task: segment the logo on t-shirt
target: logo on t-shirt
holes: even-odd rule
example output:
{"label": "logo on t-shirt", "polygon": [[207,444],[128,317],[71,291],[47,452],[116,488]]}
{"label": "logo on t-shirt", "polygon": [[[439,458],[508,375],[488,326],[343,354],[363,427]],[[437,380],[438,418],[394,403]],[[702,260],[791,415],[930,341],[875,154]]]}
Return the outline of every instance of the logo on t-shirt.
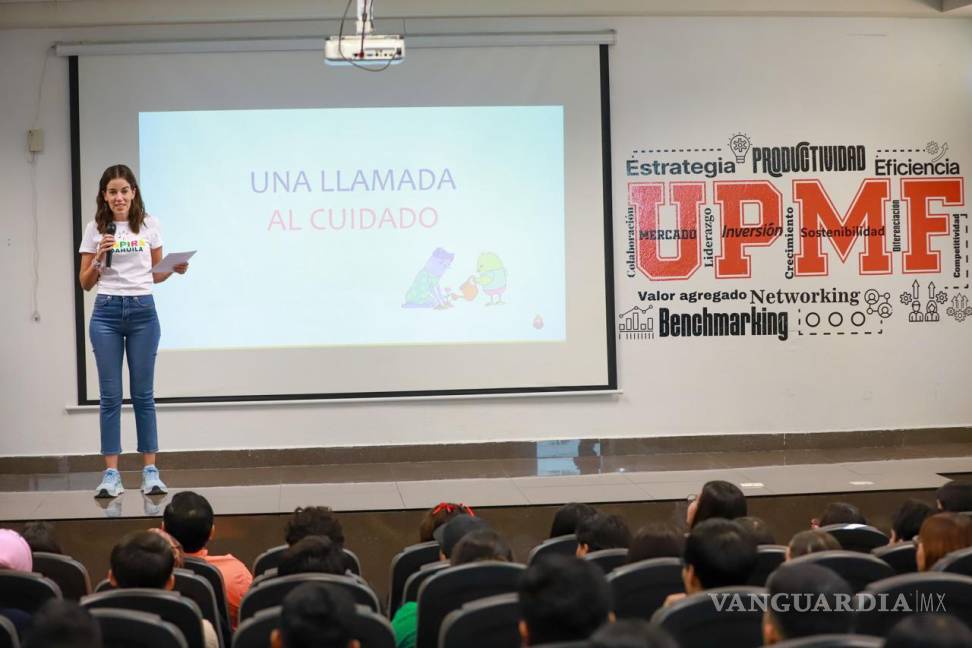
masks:
{"label": "logo on t-shirt", "polygon": [[134,239],[130,240],[116,240],[112,251],[116,254],[136,253],[144,251],[146,249],[147,243],[145,239]]}

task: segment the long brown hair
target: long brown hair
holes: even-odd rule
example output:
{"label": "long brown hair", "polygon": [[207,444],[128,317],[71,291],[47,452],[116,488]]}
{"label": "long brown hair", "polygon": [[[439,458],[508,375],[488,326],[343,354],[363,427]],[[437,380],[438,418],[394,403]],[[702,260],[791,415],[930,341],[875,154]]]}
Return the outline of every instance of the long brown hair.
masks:
{"label": "long brown hair", "polygon": [[922,546],[924,554],[924,570],[929,570],[939,560],[949,553],[972,545],[972,521],[967,516],[957,513],[940,513],[928,517],[922,524],[918,536],[918,541]]}
{"label": "long brown hair", "polygon": [[104,234],[108,224],[114,220],[113,212],[104,198],[108,183],[112,180],[121,178],[128,182],[133,192],[128,218],[129,227],[133,233],[137,234],[146,217],[141,191],[134,174],[128,166],[118,164],[108,167],[104,172],[100,180],[96,199],[97,209],[95,220],[99,233]]}

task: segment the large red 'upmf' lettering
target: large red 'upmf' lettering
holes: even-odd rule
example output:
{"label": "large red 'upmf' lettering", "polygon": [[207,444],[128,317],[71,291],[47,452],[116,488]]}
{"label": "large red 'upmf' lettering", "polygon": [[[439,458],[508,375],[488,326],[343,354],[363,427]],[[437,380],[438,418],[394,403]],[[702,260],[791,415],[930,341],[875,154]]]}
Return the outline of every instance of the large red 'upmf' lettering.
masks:
{"label": "large red 'upmf' lettering", "polygon": [[892,269],[892,257],[884,248],[885,236],[879,232],[885,224],[885,202],[890,198],[890,179],[868,179],[861,183],[858,192],[844,218],[839,214],[819,180],[794,180],[793,185],[793,195],[800,207],[800,227],[810,231],[829,230],[829,236],[815,236],[800,237],[800,251],[796,258],[795,274],[799,276],[828,275],[828,256],[822,253],[822,240],[829,239],[839,255],[842,262],[846,261],[851,250],[858,237],[857,228],[864,226],[870,231],[865,238],[865,250],[859,254],[860,274],[889,274]]}
{"label": "large red 'upmf' lettering", "polygon": [[[697,234],[694,239],[678,238],[678,256],[663,259],[659,251],[660,237],[655,234],[665,228],[659,228],[659,208],[664,202],[665,183],[630,183],[628,187],[629,204],[635,208],[638,232],[637,249],[637,261],[639,269],[652,280],[672,280],[689,278],[700,266],[700,247]],[[701,182],[671,183],[671,202],[677,207],[677,230],[698,232],[699,208],[705,198],[705,184]]]}
{"label": "large red 'upmf' lettering", "polygon": [[[747,247],[771,245],[781,233],[780,223],[781,219],[782,199],[780,192],[768,181],[716,181],[714,185],[715,199],[722,207],[722,251],[716,262],[716,277],[721,278],[742,278],[751,276],[751,256],[745,251]],[[758,204],[760,215],[757,223],[743,224],[743,208],[745,204]]]}
{"label": "large red 'upmf' lettering", "polygon": [[940,272],[940,252],[930,250],[931,237],[949,234],[949,223],[947,214],[930,213],[930,204],[932,200],[940,200],[944,206],[964,206],[964,184],[962,178],[902,178],[901,183],[901,194],[908,203],[909,223],[909,251],[904,254],[904,273]]}

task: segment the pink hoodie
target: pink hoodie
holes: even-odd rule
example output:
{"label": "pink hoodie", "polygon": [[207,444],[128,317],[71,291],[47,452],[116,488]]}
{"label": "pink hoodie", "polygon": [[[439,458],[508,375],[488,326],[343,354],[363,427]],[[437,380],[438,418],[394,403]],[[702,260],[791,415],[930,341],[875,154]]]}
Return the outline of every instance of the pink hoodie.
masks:
{"label": "pink hoodie", "polygon": [[0,529],[0,568],[8,569],[16,571],[28,572],[32,571],[32,552],[26,540],[18,533],[10,529]]}

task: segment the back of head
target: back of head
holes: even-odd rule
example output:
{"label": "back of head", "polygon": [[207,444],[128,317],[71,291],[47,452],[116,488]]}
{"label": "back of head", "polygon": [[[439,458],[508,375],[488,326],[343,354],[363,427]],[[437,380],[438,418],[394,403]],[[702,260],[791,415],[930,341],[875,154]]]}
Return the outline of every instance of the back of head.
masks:
{"label": "back of head", "polygon": [[960,480],[954,480],[945,484],[939,488],[936,494],[936,498],[942,511],[959,512],[972,511],[972,481]]}
{"label": "back of head", "polygon": [[576,533],[579,523],[586,518],[593,516],[597,513],[596,509],[589,504],[572,502],[563,505],[555,514],[552,523],[549,537],[552,538]]}
{"label": "back of head", "polygon": [[747,515],[748,511],[746,499],[740,488],[730,482],[719,480],[706,482],[695,505],[695,513],[690,526],[694,526],[704,521],[715,518],[721,518],[730,520]]}
{"label": "back of head", "polygon": [[30,572],[33,566],[31,547],[19,533],[10,529],[0,529],[0,569],[7,569],[15,571]]}
{"label": "back of head", "polygon": [[211,535],[214,521],[214,512],[208,501],[202,496],[191,491],[183,491],[174,495],[170,503],[165,507],[163,515],[164,529],[178,541],[187,553],[196,553],[205,547]]}
{"label": "back of head", "polygon": [[99,624],[88,611],[77,603],[69,600],[53,599],[44,604],[33,616],[31,629],[25,636],[24,648],[101,648],[103,643]]}
{"label": "back of head", "polygon": [[851,632],[854,616],[852,600],[853,590],[847,582],[832,570],[816,565],[784,564],[771,574],[767,586],[772,604],[768,607],[770,620],[782,639],[794,639],[819,634],[841,634]]}
{"label": "back of head", "polygon": [[572,556],[554,555],[542,558],[529,567],[520,579],[518,591],[521,617],[526,627],[529,645],[563,641],[585,640],[607,620],[612,607],[611,592],[602,570],[592,563]]}
{"label": "back of head", "polygon": [[762,518],[751,516],[744,516],[734,519],[748,532],[749,532],[758,545],[776,544],[775,538],[767,523]]}
{"label": "back of head", "polygon": [[495,530],[484,528],[467,533],[456,545],[453,549],[450,558],[452,565],[458,565],[481,561],[496,561],[513,562],[513,556],[512,551],[506,542]]}
{"label": "back of head", "polygon": [[63,553],[62,549],[56,537],[55,528],[53,524],[45,521],[35,521],[26,524],[21,534],[30,547],[32,552],[43,552],[59,554]]}
{"label": "back of head", "polygon": [[734,521],[720,518],[713,518],[694,526],[686,541],[684,560],[686,566],[691,566],[703,589],[731,586],[745,585],[756,565],[757,555],[757,546],[750,534]]}
{"label": "back of head", "polygon": [[278,566],[278,575],[283,576],[301,573],[315,572],[341,575],[345,573],[343,550],[335,544],[326,536],[307,536],[289,547],[282,553]]}
{"label": "back of head", "polygon": [[319,583],[304,583],[293,589],[283,600],[281,612],[280,633],[284,648],[347,648],[352,638],[353,621],[356,614],[354,603],[349,594],[337,587]]}
{"label": "back of head", "polygon": [[576,531],[578,544],[587,546],[590,552],[616,548],[628,548],[631,543],[631,533],[624,519],[617,515],[610,515],[599,513],[581,520]]}
{"label": "back of head", "polygon": [[790,559],[817,552],[842,549],[840,543],[830,534],[817,528],[796,533],[791,540],[788,546],[787,554]]}
{"label": "back of head", "polygon": [[934,614],[912,614],[895,624],[887,636],[884,648],[966,648],[972,645],[972,630],[956,617]]}
{"label": "back of head", "polygon": [[892,524],[895,538],[900,541],[909,541],[919,534],[921,525],[927,517],[934,513],[933,508],[918,499],[908,499],[903,503],[894,516]]}
{"label": "back of head", "polygon": [[960,513],[945,512],[930,516],[922,523],[918,536],[918,544],[916,556],[920,570],[928,570],[939,560],[949,553],[968,547],[972,544],[972,519]]}
{"label": "back of head", "polygon": [[682,557],[684,550],[684,535],[670,526],[656,523],[650,523],[640,528],[631,541],[628,554],[628,562],[632,563],[654,558],[673,557]]}
{"label": "back of head", "polygon": [[476,516],[471,508],[462,503],[441,502],[425,513],[419,527],[419,532],[420,542],[427,542],[435,540],[433,533],[439,528],[458,515],[463,515]]}
{"label": "back of head", "polygon": [[112,550],[110,559],[111,573],[119,588],[165,588],[173,572],[174,564],[174,556],[170,545],[161,535],[147,531],[138,531],[126,534]]}
{"label": "back of head", "polygon": [[623,619],[603,626],[591,637],[590,648],[677,648],[677,644],[667,632],[660,627],[651,625],[644,620],[636,619]]}
{"label": "back of head", "polygon": [[345,540],[341,524],[334,513],[329,507],[316,506],[314,507],[298,507],[288,523],[285,532],[285,540],[288,545],[292,545],[309,535],[326,536],[335,544],[343,548]]}
{"label": "back of head", "polygon": [[437,529],[434,534],[435,539],[439,542],[441,552],[447,559],[451,559],[454,549],[465,536],[473,532],[489,528],[488,523],[481,518],[462,514],[456,516],[448,522]]}
{"label": "back of head", "polygon": [[833,524],[867,524],[867,520],[858,507],[852,504],[845,502],[832,502],[827,505],[819,521],[819,526],[825,526]]}

